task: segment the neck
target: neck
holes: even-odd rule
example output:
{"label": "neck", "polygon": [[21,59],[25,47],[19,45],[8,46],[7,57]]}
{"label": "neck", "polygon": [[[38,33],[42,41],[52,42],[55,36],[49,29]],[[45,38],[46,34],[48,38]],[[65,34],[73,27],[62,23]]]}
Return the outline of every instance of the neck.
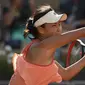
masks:
{"label": "neck", "polygon": [[39,39],[41,41],[45,39],[44,37],[40,36]]}
{"label": "neck", "polygon": [[49,37],[47,36],[42,35],[42,36],[39,37],[40,42],[41,41]]}

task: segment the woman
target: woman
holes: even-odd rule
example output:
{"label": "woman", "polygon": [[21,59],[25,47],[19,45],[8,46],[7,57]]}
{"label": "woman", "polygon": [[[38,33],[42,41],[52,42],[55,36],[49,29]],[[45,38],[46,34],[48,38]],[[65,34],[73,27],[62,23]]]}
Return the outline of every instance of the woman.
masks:
{"label": "woman", "polygon": [[71,66],[66,68],[63,68],[58,62],[54,60],[54,55],[56,48],[58,48],[72,41],[78,39],[76,38],[84,37],[85,35],[85,28],[82,28],[75,30],[64,33],[62,33],[62,29],[61,22],[67,19],[67,15],[66,14],[62,14],[58,15],[49,5],[44,5],[46,6],[41,6],[36,12],[36,13],[33,18],[30,18],[26,26],[27,27],[25,31],[25,38],[28,32],[33,34],[34,35],[36,39],[34,40],[29,44],[25,47],[21,53],[22,54],[15,54],[14,57],[13,61],[14,73],[10,81],[10,84],[8,85],[48,85],[50,83],[54,82],[59,83],[63,80],[68,80],[75,76],[81,69],[85,67],[85,57],[84,57],[80,60]]}

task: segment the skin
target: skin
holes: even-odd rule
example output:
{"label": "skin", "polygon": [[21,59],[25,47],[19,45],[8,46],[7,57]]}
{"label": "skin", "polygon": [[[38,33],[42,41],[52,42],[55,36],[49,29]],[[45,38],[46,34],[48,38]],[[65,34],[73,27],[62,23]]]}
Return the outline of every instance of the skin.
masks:
{"label": "skin", "polygon": [[[37,27],[38,30],[40,34],[39,40],[37,41],[33,44],[32,45],[29,50],[27,56],[25,58],[26,61],[32,63],[40,65],[47,65],[51,63],[52,61],[52,55],[53,57],[56,49],[56,48],[60,47],[72,41],[78,39],[76,38],[85,37],[85,28],[82,28],[75,30],[64,33],[62,33],[62,26],[60,24],[62,23],[60,22],[57,23],[46,23],[44,28],[42,27]],[[55,62],[59,69],[58,71],[60,75],[61,75],[63,80],[69,80],[74,77],[77,73],[81,71],[81,69],[85,67],[85,56],[77,62],[70,66],[66,68],[63,68],[56,60]],[[20,82],[23,82],[24,84],[22,85],[26,85],[25,84],[24,82],[22,78],[17,74],[16,76],[14,73],[15,78],[14,76],[15,79],[13,79],[13,76],[10,82],[10,85],[16,85],[14,84],[13,81],[14,83],[15,81],[16,83],[16,84],[17,85],[19,85],[19,82]],[[17,55],[19,54],[14,54]],[[69,75],[70,74],[72,75]],[[17,80],[20,79],[18,80],[20,81]]]}

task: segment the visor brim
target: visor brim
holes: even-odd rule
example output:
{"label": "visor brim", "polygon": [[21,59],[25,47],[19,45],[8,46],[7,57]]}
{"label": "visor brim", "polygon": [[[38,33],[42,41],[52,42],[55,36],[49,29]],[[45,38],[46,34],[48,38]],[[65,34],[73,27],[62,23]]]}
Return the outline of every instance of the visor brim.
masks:
{"label": "visor brim", "polygon": [[50,23],[56,23],[60,21],[65,21],[67,19],[67,15],[65,14],[58,14],[53,10],[51,11],[50,11],[45,15],[35,22],[34,25],[36,27],[43,25],[41,24]]}
{"label": "visor brim", "polygon": [[62,15],[59,21],[65,21],[67,18],[67,14],[62,14]]}

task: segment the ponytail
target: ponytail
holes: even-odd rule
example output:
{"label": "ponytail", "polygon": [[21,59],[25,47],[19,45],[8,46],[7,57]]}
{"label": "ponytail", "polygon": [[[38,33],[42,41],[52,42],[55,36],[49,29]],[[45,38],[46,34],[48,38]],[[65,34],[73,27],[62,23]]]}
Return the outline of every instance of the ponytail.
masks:
{"label": "ponytail", "polygon": [[24,31],[24,34],[23,35],[25,39],[27,37],[30,32],[31,34],[31,32],[33,28],[33,18],[29,18],[27,21],[26,27]]}
{"label": "ponytail", "polygon": [[25,39],[28,35],[29,33],[28,24],[27,22],[26,27],[24,31],[24,34],[23,35]]}

